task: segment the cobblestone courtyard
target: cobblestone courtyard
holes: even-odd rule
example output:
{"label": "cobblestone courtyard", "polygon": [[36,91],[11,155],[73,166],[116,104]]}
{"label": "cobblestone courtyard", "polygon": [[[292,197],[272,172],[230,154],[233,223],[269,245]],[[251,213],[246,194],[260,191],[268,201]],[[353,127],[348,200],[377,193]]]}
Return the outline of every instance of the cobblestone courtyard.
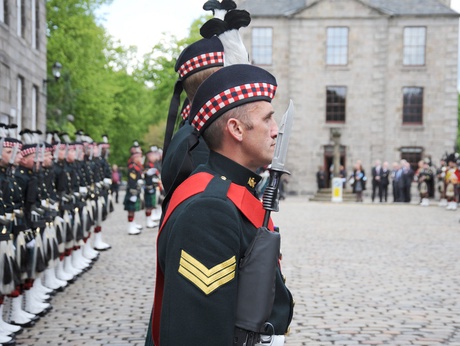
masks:
{"label": "cobblestone courtyard", "polygon": [[[282,234],[283,271],[296,302],[295,314],[286,346],[371,345],[443,345],[460,346],[460,213],[447,211],[436,206],[425,208],[414,205],[396,205],[344,203],[340,204],[309,202],[300,197],[290,197],[281,203],[280,212],[272,215]],[[112,245],[112,249],[102,254],[92,269],[83,275],[63,292],[56,295],[52,302],[54,308],[33,327],[17,337],[17,345],[67,345],[143,345],[153,298],[156,230],[146,229],[140,236],[127,236],[126,231],[126,215],[119,203],[103,228],[104,239]],[[140,223],[145,218],[139,214],[135,220]]]}

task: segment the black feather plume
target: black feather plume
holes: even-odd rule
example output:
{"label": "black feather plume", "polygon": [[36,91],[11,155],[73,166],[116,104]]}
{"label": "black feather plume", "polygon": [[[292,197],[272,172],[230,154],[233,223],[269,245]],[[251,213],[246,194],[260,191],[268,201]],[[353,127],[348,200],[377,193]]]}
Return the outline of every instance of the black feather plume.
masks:
{"label": "black feather plume", "polygon": [[251,20],[250,13],[245,10],[234,10],[227,12],[225,16],[225,21],[227,24],[229,29],[234,29],[238,30],[242,27],[246,27],[250,24]]}
{"label": "black feather plume", "polygon": [[221,9],[227,10],[228,11],[236,9],[237,7],[236,3],[232,0],[222,0],[221,5]]}
{"label": "black feather plume", "polygon": [[215,35],[219,35],[228,30],[228,24],[220,19],[216,18],[212,18],[205,23],[203,25],[200,29],[200,32],[201,36],[208,39]]}
{"label": "black feather plume", "polygon": [[213,11],[213,13],[215,9],[221,9],[221,4],[219,1],[215,0],[209,0],[203,5],[203,9],[207,11]]}

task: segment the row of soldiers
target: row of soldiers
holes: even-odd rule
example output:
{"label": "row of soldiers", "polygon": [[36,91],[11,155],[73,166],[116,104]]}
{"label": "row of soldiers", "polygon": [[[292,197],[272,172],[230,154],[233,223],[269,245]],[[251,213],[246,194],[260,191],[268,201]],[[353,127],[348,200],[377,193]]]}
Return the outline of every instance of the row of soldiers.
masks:
{"label": "row of soldiers", "polygon": [[22,332],[23,328],[33,326],[38,319],[52,309],[50,302],[52,295],[76,280],[78,276],[90,268],[99,256],[99,252],[111,248],[102,238],[102,223],[113,209],[110,191],[111,171],[107,161],[109,150],[108,137],[104,136],[98,144],[82,131],[77,131],[75,141],[71,141],[68,134],[49,133],[44,137],[40,131],[22,130],[20,134],[22,141],[16,138],[16,126],[0,124],[0,149],[2,154],[0,161],[0,222],[1,226],[0,245],[0,345],[14,345],[16,334]]}

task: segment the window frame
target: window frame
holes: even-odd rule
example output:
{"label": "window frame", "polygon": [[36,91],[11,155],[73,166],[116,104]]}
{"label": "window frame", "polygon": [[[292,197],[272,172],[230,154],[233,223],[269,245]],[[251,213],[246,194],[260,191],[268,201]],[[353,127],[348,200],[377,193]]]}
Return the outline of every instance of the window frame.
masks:
{"label": "window frame", "polygon": [[4,23],[2,24],[8,25],[8,0],[0,0],[0,23]]}
{"label": "window frame", "polygon": [[[252,63],[256,65],[262,65],[269,66],[273,64],[273,27],[263,26],[259,27],[253,27],[251,31],[251,35]],[[263,30],[264,32],[262,35],[255,35]],[[268,36],[265,32],[269,32]],[[270,41],[268,44],[268,40]],[[264,41],[267,40],[267,42]]]}
{"label": "window frame", "polygon": [[[426,66],[426,57],[427,35],[427,27],[423,26],[408,26],[403,28],[403,66]],[[410,30],[414,30],[416,29],[418,30],[423,29],[423,33],[424,35],[422,44],[416,40],[420,37],[414,34],[410,35],[408,31]],[[421,59],[420,58],[424,61],[421,62],[417,61]],[[406,42],[411,41],[411,37],[413,42]]]}
{"label": "window frame", "polygon": [[[402,88],[403,103],[402,108],[402,125],[423,125],[423,118],[424,96],[424,88],[415,86],[408,86]],[[416,89],[420,90],[419,96],[415,95],[413,100],[407,100],[410,95],[408,92],[406,95],[406,90],[409,91],[408,89]],[[421,100],[420,103],[416,101]]]}
{"label": "window frame", "polygon": [[[345,86],[326,86],[326,107],[325,111],[326,119],[326,123],[330,124],[331,123],[340,123],[342,124],[346,122],[346,112],[347,98],[348,88]],[[343,102],[339,102],[339,95],[337,91],[341,89],[344,91]],[[332,91],[336,92],[336,93],[335,96],[330,96]],[[335,108],[337,109],[330,110],[330,108]]]}
{"label": "window frame", "polygon": [[[344,66],[348,65],[349,45],[349,37],[350,31],[349,27],[343,26],[334,26],[326,28],[326,66]],[[341,35],[334,35],[333,30],[338,32],[339,31],[346,30],[345,41],[345,45],[341,40]]]}
{"label": "window frame", "polygon": [[25,112],[26,102],[26,96],[25,79],[22,75],[18,75],[17,82],[17,114],[16,112],[17,120],[17,131],[18,135],[19,133],[22,129]]}
{"label": "window frame", "polygon": [[32,48],[38,50],[39,48],[39,16],[40,2],[36,0],[31,0],[31,44]]}
{"label": "window frame", "polygon": [[22,38],[25,38],[26,24],[25,5],[25,1],[27,0],[16,0],[17,2],[16,10],[17,12],[17,35]]}
{"label": "window frame", "polygon": [[39,115],[39,99],[40,99],[39,95],[39,90],[38,86],[34,84],[32,88],[31,97],[31,127],[30,125],[31,130],[36,130],[37,128],[37,122]]}

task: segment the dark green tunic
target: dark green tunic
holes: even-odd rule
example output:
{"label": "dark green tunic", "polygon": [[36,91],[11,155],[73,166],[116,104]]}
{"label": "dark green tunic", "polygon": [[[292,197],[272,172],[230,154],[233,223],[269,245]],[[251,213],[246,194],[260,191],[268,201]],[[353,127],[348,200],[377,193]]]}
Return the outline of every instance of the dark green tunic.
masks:
{"label": "dark green tunic", "polygon": [[[158,257],[161,270],[164,274],[165,280],[162,305],[160,333],[160,346],[192,345],[208,346],[231,346],[234,332],[237,296],[238,273],[237,265],[253,239],[257,228],[248,221],[234,204],[227,198],[224,177],[239,185],[246,186],[253,194],[256,181],[260,179],[257,174],[216,153],[211,152],[208,164],[198,167],[197,171],[204,171],[220,178],[212,180],[205,191],[188,199],[177,207],[162,229],[158,241]],[[277,267],[275,301],[269,321],[275,328],[275,334],[285,334],[292,318],[293,306],[292,297],[284,282],[280,269]],[[206,286],[201,283],[199,271],[212,277]],[[221,277],[217,272],[224,273]]]}

